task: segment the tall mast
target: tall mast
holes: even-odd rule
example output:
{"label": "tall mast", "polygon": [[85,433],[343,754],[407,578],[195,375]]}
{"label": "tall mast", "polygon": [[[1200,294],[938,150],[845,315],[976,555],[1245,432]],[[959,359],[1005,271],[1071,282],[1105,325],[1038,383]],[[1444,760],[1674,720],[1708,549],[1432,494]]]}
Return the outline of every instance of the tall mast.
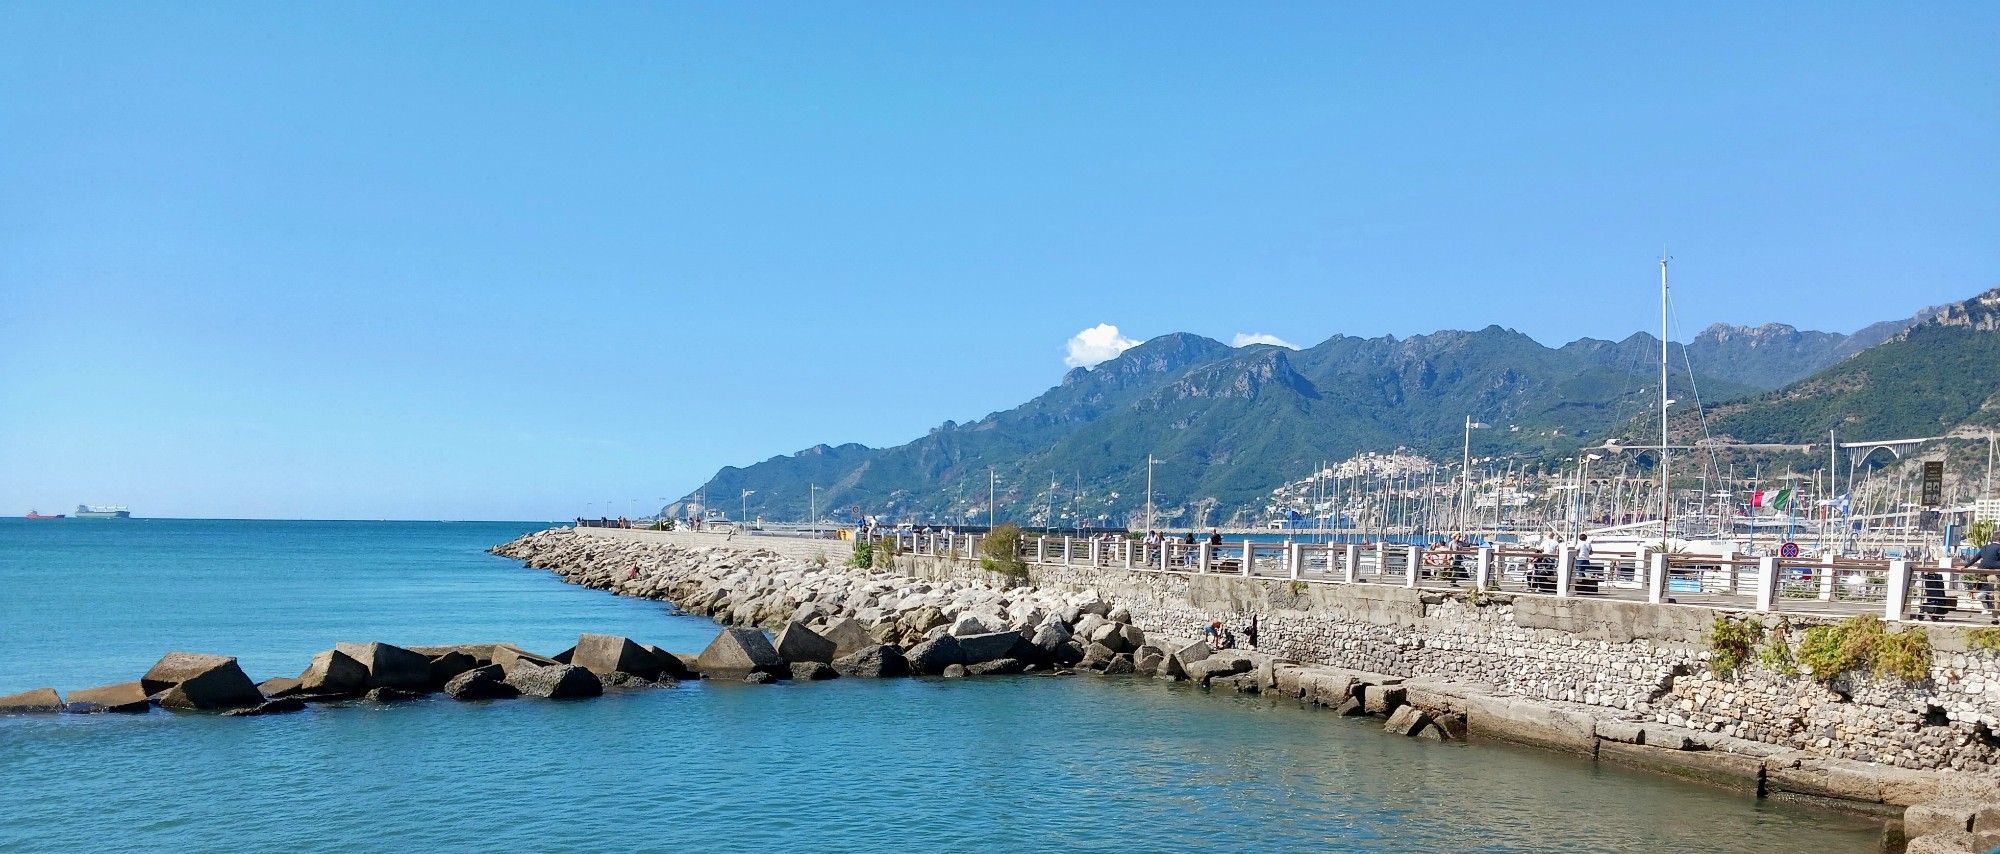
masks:
{"label": "tall mast", "polygon": [[1662,549],[1666,551],[1670,535],[1669,519],[1671,514],[1670,468],[1670,450],[1668,446],[1668,409],[1670,402],[1668,396],[1668,258],[1663,255],[1660,263],[1661,343],[1660,372],[1661,392],[1660,424],[1661,444],[1660,468],[1662,495]]}

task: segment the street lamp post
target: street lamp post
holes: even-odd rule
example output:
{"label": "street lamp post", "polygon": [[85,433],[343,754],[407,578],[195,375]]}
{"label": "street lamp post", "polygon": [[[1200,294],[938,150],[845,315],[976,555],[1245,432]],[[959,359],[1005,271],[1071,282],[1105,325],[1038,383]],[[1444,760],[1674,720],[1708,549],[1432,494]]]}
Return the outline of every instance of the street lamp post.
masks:
{"label": "street lamp post", "polygon": [[1154,519],[1153,467],[1158,461],[1149,452],[1147,459],[1147,484],[1145,532],[1150,535],[1153,529]]}
{"label": "street lamp post", "polygon": [[749,518],[747,514],[747,498],[751,495],[755,493],[755,490],[743,489],[740,495],[740,508],[739,525],[747,525]]}
{"label": "street lamp post", "polygon": [[816,494],[817,490],[816,483],[809,486],[809,517],[807,521],[810,528],[814,533],[817,533]]}
{"label": "street lamp post", "polygon": [[995,502],[997,495],[997,471],[993,466],[989,466],[989,483],[988,528],[989,533],[995,528]]}
{"label": "street lamp post", "polygon": [[1465,418],[1465,426],[1462,467],[1461,472],[1462,494],[1460,529],[1470,528],[1471,506],[1470,458],[1469,451],[1470,434],[1473,429],[1486,428],[1486,424],[1473,421],[1468,414]]}

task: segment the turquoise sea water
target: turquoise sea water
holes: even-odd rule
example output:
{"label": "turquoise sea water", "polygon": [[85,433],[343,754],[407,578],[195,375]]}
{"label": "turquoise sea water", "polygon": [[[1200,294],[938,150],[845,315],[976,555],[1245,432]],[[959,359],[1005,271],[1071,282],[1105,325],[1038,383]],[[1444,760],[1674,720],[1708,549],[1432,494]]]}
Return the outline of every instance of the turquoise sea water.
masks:
{"label": "turquoise sea water", "polygon": [[[1201,850],[1864,852],[1872,849],[1873,825],[1843,816],[1775,804],[1556,755],[1491,745],[1442,745],[1384,735],[1377,724],[1282,703],[1142,680],[1024,676],[975,680],[846,681],[765,687],[710,682],[575,702],[344,704],[258,720],[187,715],[0,717],[0,850],[302,848],[312,850],[746,850],[856,851]],[[0,522],[0,694],[42,685],[68,689],[134,678],[168,647],[237,654],[254,678],[297,672],[313,652],[345,638],[411,643],[508,639],[552,653],[583,631],[617,632],[686,652],[700,648],[716,627],[647,602],[573,587],[481,551],[539,524],[160,521],[31,523]]]}

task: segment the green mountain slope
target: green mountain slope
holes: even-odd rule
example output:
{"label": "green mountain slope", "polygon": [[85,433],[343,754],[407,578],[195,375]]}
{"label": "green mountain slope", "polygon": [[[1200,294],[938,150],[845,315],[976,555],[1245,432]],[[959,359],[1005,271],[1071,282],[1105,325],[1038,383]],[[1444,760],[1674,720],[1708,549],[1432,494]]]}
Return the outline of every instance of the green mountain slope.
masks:
{"label": "green mountain slope", "polygon": [[[1743,442],[1808,443],[1824,439],[1830,429],[1844,437],[1882,439],[1940,436],[1967,425],[1992,425],[2000,416],[2000,288],[1943,310],[1932,319],[1809,378],[1777,390],[1709,410],[1709,432],[1716,437]],[[1676,423],[1685,431],[1698,429],[1698,425],[1684,419]]]}

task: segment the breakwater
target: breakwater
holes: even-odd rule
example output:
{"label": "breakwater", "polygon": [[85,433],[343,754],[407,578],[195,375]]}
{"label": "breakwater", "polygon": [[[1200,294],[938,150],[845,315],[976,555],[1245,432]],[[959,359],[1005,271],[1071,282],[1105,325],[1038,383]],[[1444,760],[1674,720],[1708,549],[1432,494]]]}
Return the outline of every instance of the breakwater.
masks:
{"label": "breakwater", "polygon": [[[1393,715],[1404,705],[1416,710],[1398,723],[1419,734],[1501,739],[1552,748],[1725,786],[1752,795],[1819,801],[1886,814],[1943,797],[1998,797],[1990,738],[1992,654],[1938,629],[1932,681],[1914,684],[1857,673],[1828,680],[1768,671],[1752,660],[1726,676],[1711,670],[1716,612],[1704,608],[1413,589],[1381,584],[1311,585],[1257,578],[1149,574],[1095,566],[1031,566],[1025,586],[958,559],[904,555],[886,572],[840,568],[846,544],[747,537],[728,540],[631,531],[575,532],[560,529],[524,537],[495,551],[563,574],[567,580],[628,595],[666,599],[728,624],[774,626],[803,615],[817,621],[852,620],[878,640],[909,642],[937,628],[914,631],[907,618],[913,609],[934,608],[945,626],[982,604],[1036,603],[1006,620],[1006,629],[1040,631],[1023,619],[1035,608],[1062,616],[1081,600],[1123,615],[1163,653],[1213,619],[1237,626],[1258,615],[1263,655],[1247,655],[1249,671],[1195,674],[1229,690],[1275,693],[1354,713]],[[791,556],[761,550],[765,542],[782,543]],[[1164,654],[1153,675],[1170,674]]]}

